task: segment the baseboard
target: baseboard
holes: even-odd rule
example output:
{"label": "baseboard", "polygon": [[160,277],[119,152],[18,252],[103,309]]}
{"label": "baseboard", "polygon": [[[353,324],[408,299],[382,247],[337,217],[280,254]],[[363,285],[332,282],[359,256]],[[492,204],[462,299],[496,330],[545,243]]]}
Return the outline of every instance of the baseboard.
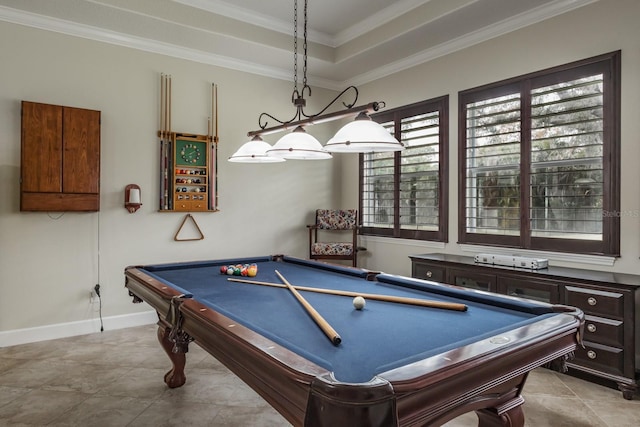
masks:
{"label": "baseboard", "polygon": [[[48,325],[37,327],[6,331],[0,331],[0,347],[5,347],[28,343],[68,337],[99,332],[101,327],[99,318],[80,321]],[[104,331],[113,330],[156,323],[158,319],[156,311],[149,311],[147,312],[137,313],[107,317],[103,318]]]}

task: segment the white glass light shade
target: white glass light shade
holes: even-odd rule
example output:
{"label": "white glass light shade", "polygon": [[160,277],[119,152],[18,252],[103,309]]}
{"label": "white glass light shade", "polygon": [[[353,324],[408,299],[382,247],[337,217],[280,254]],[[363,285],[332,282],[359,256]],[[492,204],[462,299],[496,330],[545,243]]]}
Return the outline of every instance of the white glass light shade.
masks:
{"label": "white glass light shade", "polygon": [[353,122],[351,122],[342,127],[326,144],[325,149],[330,152],[347,153],[359,153],[382,152],[399,151],[404,149],[404,145],[400,142],[381,125],[374,121],[365,113],[360,113]]}
{"label": "white glass light shade", "polygon": [[275,157],[267,156],[266,151],[272,147],[268,143],[264,142],[260,136],[255,136],[248,142],[242,145],[228,160],[229,162],[248,163],[266,163],[283,162],[284,159]]}
{"label": "white glass light shade", "polygon": [[320,143],[316,138],[308,134],[300,125],[290,133],[279,139],[273,147],[267,150],[267,156],[276,158],[287,159],[314,160],[325,159],[329,159],[333,156],[324,149]]}

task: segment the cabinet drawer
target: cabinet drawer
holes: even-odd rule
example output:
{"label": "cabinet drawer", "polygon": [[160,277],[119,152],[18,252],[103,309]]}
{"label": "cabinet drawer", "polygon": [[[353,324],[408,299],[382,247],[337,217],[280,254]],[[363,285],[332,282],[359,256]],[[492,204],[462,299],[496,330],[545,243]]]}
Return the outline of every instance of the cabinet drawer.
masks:
{"label": "cabinet drawer", "polygon": [[197,201],[192,201],[191,204],[191,210],[196,211],[204,211],[208,209],[207,201],[199,200]]}
{"label": "cabinet drawer", "polygon": [[619,348],[605,346],[585,341],[584,348],[579,345],[575,352],[575,358],[572,362],[576,364],[588,367],[605,372],[620,376],[624,376],[624,351]]}
{"label": "cabinet drawer", "polygon": [[602,344],[615,347],[624,347],[624,331],[623,322],[594,316],[586,315],[585,320],[584,335],[583,339],[586,341]]}
{"label": "cabinet drawer", "polygon": [[440,267],[435,267],[431,265],[416,263],[414,263],[412,269],[412,277],[416,278],[429,280],[439,282],[445,282],[445,269]]}
{"label": "cabinet drawer", "polygon": [[587,288],[576,287],[567,285],[565,288],[565,304],[579,308],[587,314],[598,314],[607,317],[613,317],[622,318],[624,309],[624,294],[617,292],[611,292]]}

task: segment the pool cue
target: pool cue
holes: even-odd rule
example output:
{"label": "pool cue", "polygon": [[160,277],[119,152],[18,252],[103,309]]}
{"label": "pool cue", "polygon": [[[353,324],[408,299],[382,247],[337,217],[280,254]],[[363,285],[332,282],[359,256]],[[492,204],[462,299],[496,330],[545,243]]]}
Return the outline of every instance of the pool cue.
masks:
{"label": "pool cue", "polygon": [[[366,299],[420,306],[434,308],[438,308],[459,311],[467,311],[468,307],[464,304],[443,302],[405,297],[400,297],[387,295],[360,293],[348,291],[342,291],[322,288],[318,288],[299,286],[294,286],[295,290],[314,292],[342,296],[347,296],[351,297],[360,296]],[[277,283],[248,280],[242,279],[228,278],[228,281],[250,284],[277,287],[286,287]]]}
{"label": "pool cue", "polygon": [[275,272],[289,290],[303,306],[312,318],[334,345],[339,345],[341,341],[341,337],[319,313],[315,309],[312,305],[308,303],[292,285],[280,274],[278,270],[275,270]]}

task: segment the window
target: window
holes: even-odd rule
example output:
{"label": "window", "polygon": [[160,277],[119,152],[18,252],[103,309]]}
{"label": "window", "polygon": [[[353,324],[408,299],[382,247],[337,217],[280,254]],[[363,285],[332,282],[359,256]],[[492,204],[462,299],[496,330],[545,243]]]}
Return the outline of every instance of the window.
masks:
{"label": "window", "polygon": [[619,255],[619,213],[620,151],[620,51],[459,93],[459,232],[460,242],[581,253]]}
{"label": "window", "polygon": [[418,103],[377,114],[371,117],[381,124],[400,141],[406,146],[401,152],[360,154],[360,208],[362,224],[361,234],[426,240],[447,241],[447,185],[446,174],[448,135],[448,96]]}

